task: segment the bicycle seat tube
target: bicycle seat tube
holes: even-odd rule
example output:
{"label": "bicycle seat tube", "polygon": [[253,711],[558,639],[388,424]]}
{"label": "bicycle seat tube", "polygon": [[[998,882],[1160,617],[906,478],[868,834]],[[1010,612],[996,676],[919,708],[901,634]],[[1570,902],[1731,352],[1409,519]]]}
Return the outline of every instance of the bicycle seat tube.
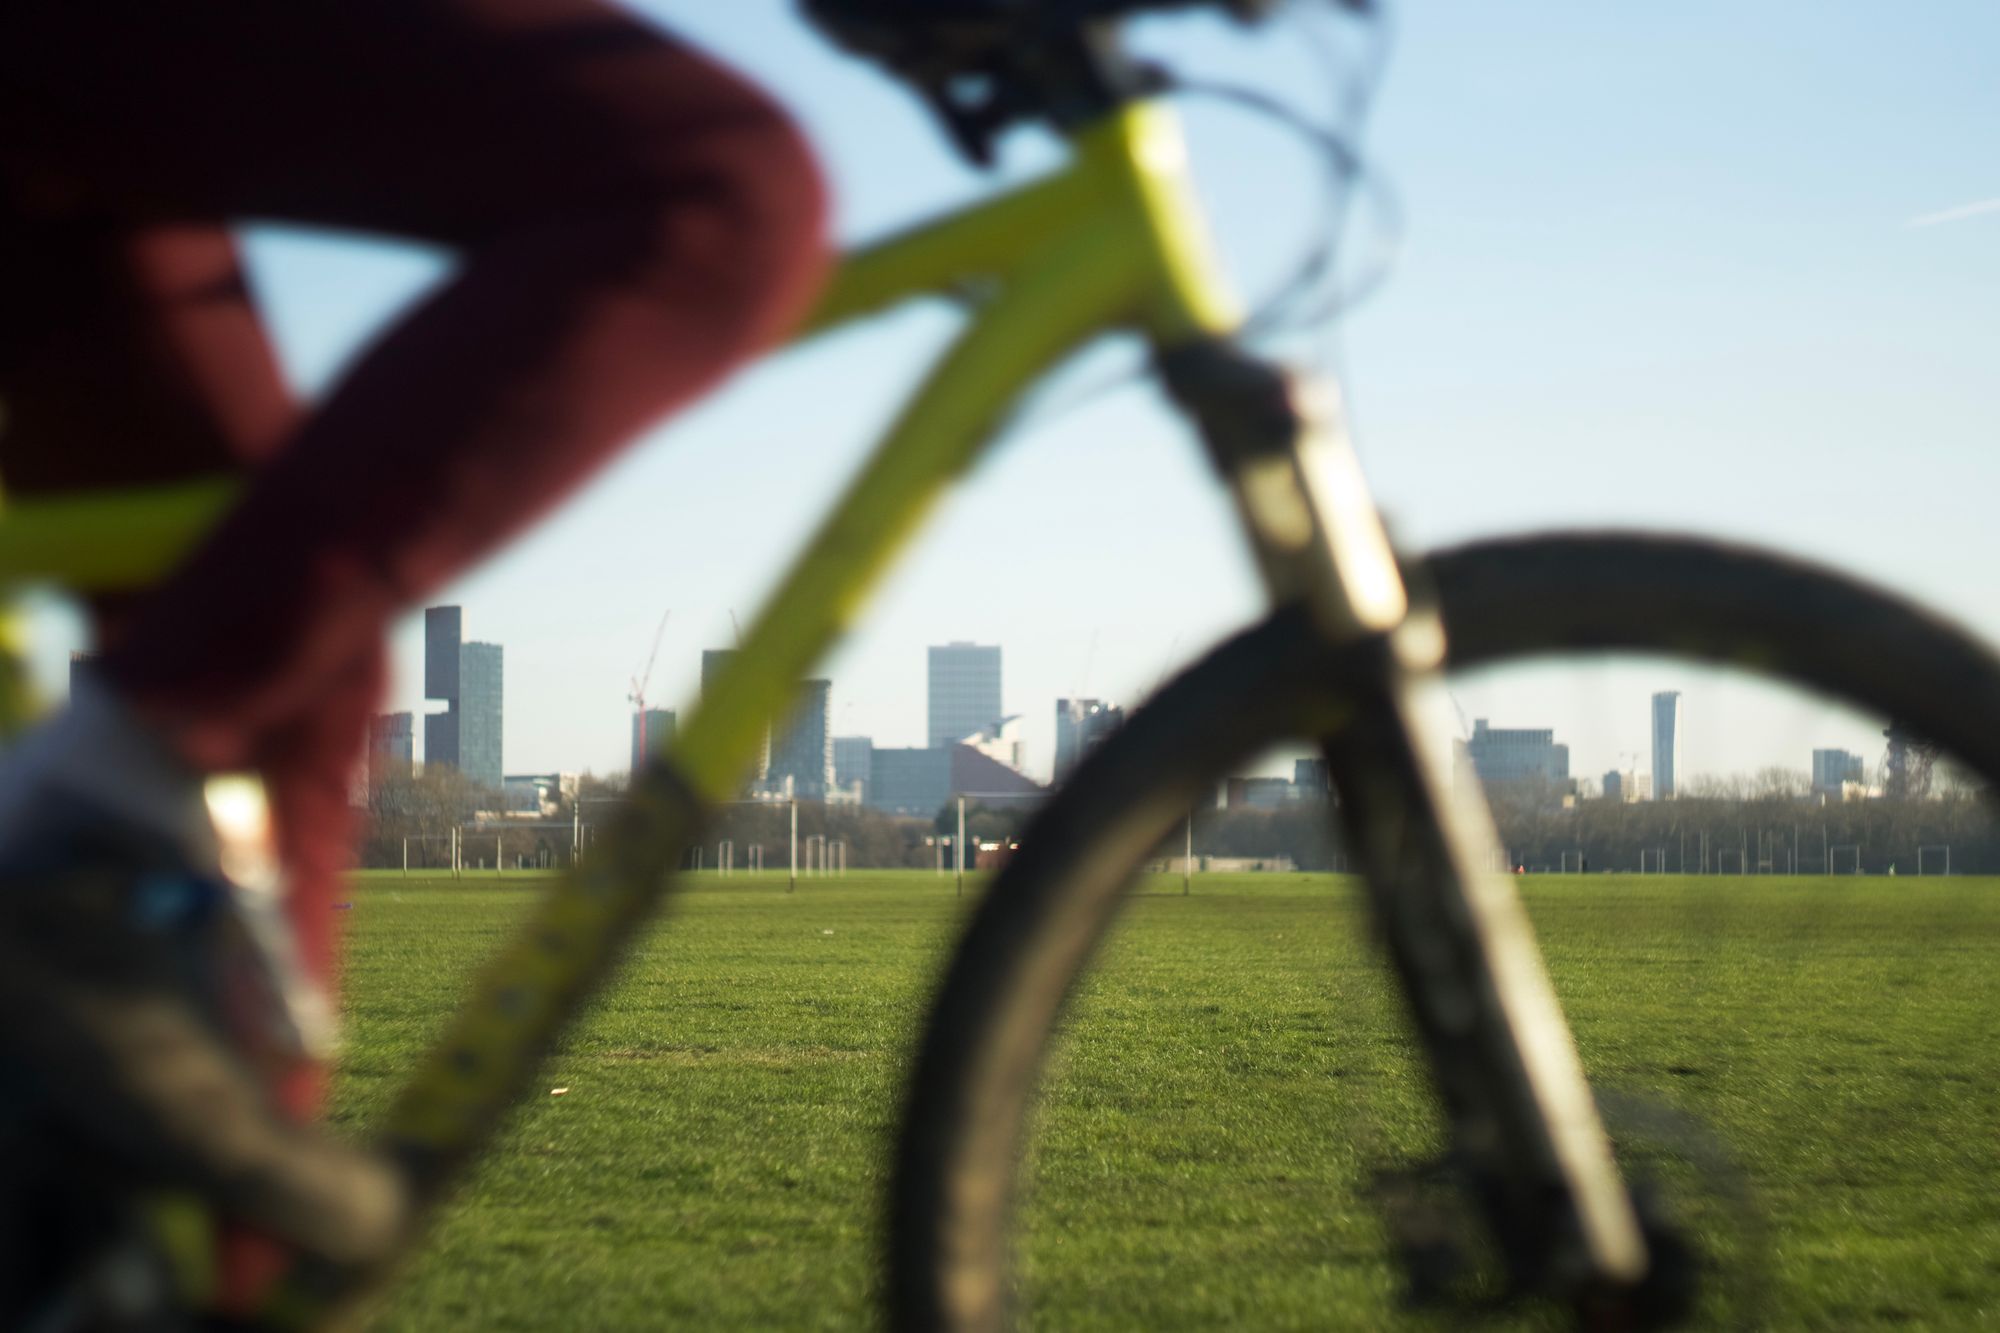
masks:
{"label": "bicycle seat tube", "polygon": [[1368,644],[1363,675],[1336,694],[1340,714],[1317,719],[1348,838],[1366,872],[1375,915],[1409,1000],[1458,1154],[1517,1284],[1577,1292],[1629,1289],[1646,1273],[1646,1247],[1520,901],[1499,866],[1497,839],[1482,801],[1453,799],[1447,736],[1428,723],[1417,702],[1443,662],[1444,636],[1436,616],[1413,606],[1341,423],[1332,386],[1315,386],[1217,341],[1203,340],[1168,349],[1158,359],[1169,391],[1195,422],[1236,503],[1265,582],[1278,604],[1301,604],[1330,644]]}

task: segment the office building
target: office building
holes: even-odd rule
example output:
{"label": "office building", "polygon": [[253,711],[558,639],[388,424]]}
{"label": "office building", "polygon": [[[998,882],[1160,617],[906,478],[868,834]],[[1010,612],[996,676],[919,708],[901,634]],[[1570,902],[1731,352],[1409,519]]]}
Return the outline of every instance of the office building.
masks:
{"label": "office building", "polygon": [[1601,781],[1601,796],[1608,801],[1627,803],[1643,802],[1651,799],[1652,779],[1650,773],[1632,770],[1623,771],[1613,770],[1605,773]]}
{"label": "office building", "polygon": [[424,718],[424,758],[426,765],[458,766],[459,753],[457,704],[460,678],[460,648],[462,641],[462,608],[455,606],[427,607],[425,615],[424,691],[426,700],[444,702],[446,706],[443,712],[426,714]]}
{"label": "office building", "polygon": [[504,770],[502,740],[504,713],[503,649],[499,644],[469,642],[462,644],[459,707],[461,718],[459,730],[460,770],[484,788],[501,789]]}
{"label": "office building", "polygon": [[462,607],[442,606],[425,610],[425,698],[445,703],[444,711],[424,716],[424,763],[454,767],[480,786],[499,792],[503,781],[504,675],[501,645],[463,641]]}
{"label": "office building", "polygon": [[855,737],[834,737],[833,744],[834,781],[837,790],[846,798],[862,804],[867,804],[873,752],[871,737]]}
{"label": "office building", "polygon": [[1652,797],[1657,800],[1669,800],[1677,797],[1680,769],[1680,734],[1678,701],[1681,696],[1679,691],[1664,691],[1653,694],[1651,702],[1652,770],[1651,775]]}
{"label": "office building", "polygon": [[635,775],[642,771],[649,755],[662,751],[672,744],[677,730],[677,714],[672,710],[661,708],[648,708],[641,710],[635,710],[631,717],[630,754],[630,772]]}
{"label": "office building", "polygon": [[950,794],[950,752],[945,747],[932,748],[876,748],[872,751],[867,803],[870,807],[890,812],[931,816],[946,803]]}
{"label": "office building", "polygon": [[1552,729],[1491,729],[1486,718],[1475,719],[1472,737],[1464,743],[1464,754],[1478,778],[1484,783],[1540,782],[1555,786],[1566,784],[1569,777],[1569,755],[1568,746],[1554,742]]}
{"label": "office building", "polygon": [[1054,775],[1060,782],[1091,748],[1123,722],[1123,709],[1096,699],[1057,699],[1056,704],[1056,747]]}
{"label": "office building", "polygon": [[957,743],[994,725],[1001,717],[1001,647],[956,642],[928,648],[928,746],[935,749]]}
{"label": "office building", "polygon": [[874,748],[870,736],[836,737],[833,743],[836,785],[845,787],[856,781],[867,782]]}
{"label": "office building", "polygon": [[964,794],[971,803],[1001,804],[1039,795],[1045,789],[1014,769],[965,744],[919,749],[872,749],[867,803],[877,810],[930,817],[956,797]]}
{"label": "office building", "polygon": [[1813,749],[1812,754],[1812,789],[1814,793],[1836,801],[1865,792],[1864,763],[1861,757],[1843,749]]}
{"label": "office building", "polygon": [[803,800],[825,801],[834,779],[833,740],[831,730],[830,682],[822,678],[803,682],[799,698],[777,743],[771,749],[765,788],[774,795],[789,795]]}

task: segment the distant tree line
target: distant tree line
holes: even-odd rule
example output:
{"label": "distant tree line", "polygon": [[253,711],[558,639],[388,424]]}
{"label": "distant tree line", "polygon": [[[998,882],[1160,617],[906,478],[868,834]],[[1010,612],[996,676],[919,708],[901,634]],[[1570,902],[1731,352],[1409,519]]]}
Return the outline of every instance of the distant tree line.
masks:
{"label": "distant tree line", "polygon": [[[574,794],[563,794],[551,812],[500,821],[479,816],[500,804],[499,796],[442,764],[413,775],[391,775],[371,784],[358,864],[367,868],[401,868],[406,850],[412,870],[449,867],[452,832],[460,829],[465,865],[489,867],[502,858],[507,866],[567,866],[575,837],[580,833],[586,846],[614,819],[625,792],[624,779],[583,775]],[[859,807],[799,801],[797,808],[802,865],[805,840],[816,835],[844,842],[849,868],[930,867],[935,854],[927,839],[935,836],[929,821]],[[789,863],[790,805],[783,801],[734,803],[720,807],[701,838],[701,864],[714,868],[720,841],[731,840],[735,867],[748,867],[751,847],[761,845],[767,871],[783,870]],[[997,816],[972,822],[970,837],[997,834]]]}
{"label": "distant tree line", "polygon": [[364,834],[359,847],[359,865],[370,868],[401,867],[406,843],[412,868],[448,867],[451,831],[472,823],[476,811],[493,803],[493,796],[458,770],[438,764],[419,774],[389,774],[370,783]]}
{"label": "distant tree line", "polygon": [[[1927,796],[1823,802],[1804,773],[1772,767],[1753,774],[1696,779],[1678,800],[1625,803],[1595,799],[1570,800],[1556,787],[1519,782],[1492,784],[1486,791],[1500,840],[1510,862],[1534,870],[1641,871],[1676,873],[1822,873],[1830,863],[1835,873],[1910,874],[1922,869],[1941,872],[1947,846],[1952,873],[2000,873],[2000,805],[1976,784],[1942,770]],[[1201,856],[1288,858],[1305,870],[1346,869],[1345,850],[1337,824],[1320,803],[1204,811],[1194,817],[1194,854]],[[1158,849],[1161,856],[1180,856],[1186,834],[1176,829]]]}
{"label": "distant tree line", "polygon": [[[1949,846],[1953,873],[2000,873],[2000,820],[1993,800],[1972,785],[1946,779],[1926,799],[1886,798],[1821,803],[1801,774],[1773,768],[1752,775],[1694,781],[1678,800],[1624,803],[1599,799],[1565,800],[1562,792],[1528,783],[1492,784],[1487,793],[1508,860],[1531,869],[1687,873],[1820,873],[1830,864],[1837,873],[1917,873],[1920,848]],[[387,778],[371,787],[360,865],[387,868],[401,866],[406,838],[412,869],[448,866],[451,829],[463,828],[467,864],[565,865],[578,823],[587,842],[614,817],[624,783],[585,776],[575,796],[564,796],[554,813],[527,820],[475,821],[477,811],[493,808],[493,797],[453,770],[441,767],[415,776]],[[1347,869],[1340,832],[1325,805],[1305,802],[1272,808],[1211,809],[1194,815],[1193,844],[1196,857],[1286,859],[1308,872]],[[931,868],[958,826],[955,801],[925,820],[851,805],[797,803],[799,844],[816,835],[845,843],[849,868]],[[748,868],[752,846],[761,846],[767,871],[787,866],[791,809],[786,801],[725,804],[701,836],[702,865],[715,867],[719,842],[730,840],[736,868]],[[967,802],[966,830],[969,843],[1004,846],[1023,837],[1034,811],[1030,804]],[[1179,857],[1187,835],[1179,825],[1161,843],[1160,856]],[[1924,870],[1943,869],[1941,851],[1924,855]]]}
{"label": "distant tree line", "polygon": [[[1752,778],[1702,782],[1676,800],[1629,803],[1584,799],[1565,809],[1560,800],[1509,785],[1490,788],[1489,797],[1502,841],[1513,861],[1533,869],[1582,865],[1593,871],[1639,871],[1663,869],[1668,873],[1820,873],[1830,868],[1837,873],[1917,873],[1920,849],[1949,847],[1953,873],[2000,872],[2000,823],[1992,799],[1967,787],[1948,787],[1925,799],[1884,798],[1821,802],[1799,783],[1777,780],[1769,772]],[[1927,852],[1923,868],[1935,873],[1944,869],[1942,851]]]}

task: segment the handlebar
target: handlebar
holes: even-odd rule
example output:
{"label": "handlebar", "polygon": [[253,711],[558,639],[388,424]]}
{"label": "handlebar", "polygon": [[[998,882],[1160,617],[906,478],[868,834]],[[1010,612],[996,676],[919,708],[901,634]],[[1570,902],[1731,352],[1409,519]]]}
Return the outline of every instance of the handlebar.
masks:
{"label": "handlebar", "polygon": [[[1039,119],[1065,125],[1094,117],[1121,103],[1158,90],[1154,73],[1124,58],[1115,37],[1119,22],[1145,13],[1213,9],[1244,23],[1260,22],[1286,0],[802,0],[807,17],[840,46],[884,65],[891,74],[913,85],[943,120],[961,152],[981,165],[990,164],[998,135],[1015,123]],[[1336,0],[1342,7],[1365,12],[1373,0]]]}

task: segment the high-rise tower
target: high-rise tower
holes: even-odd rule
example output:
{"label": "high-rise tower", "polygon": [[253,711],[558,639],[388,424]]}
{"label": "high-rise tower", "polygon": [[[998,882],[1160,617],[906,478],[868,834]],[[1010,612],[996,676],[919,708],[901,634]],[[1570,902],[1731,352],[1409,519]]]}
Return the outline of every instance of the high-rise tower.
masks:
{"label": "high-rise tower", "polygon": [[445,711],[424,716],[425,763],[453,766],[479,785],[498,791],[502,786],[503,769],[504,679],[502,646],[495,644],[462,641],[462,607],[439,605],[425,610],[425,698],[446,703]]}
{"label": "high-rise tower", "polygon": [[958,642],[928,648],[928,747],[935,749],[950,746],[999,723],[1001,716],[1001,647]]}
{"label": "high-rise tower", "polygon": [[1652,794],[1654,800],[1668,800],[1677,797],[1680,766],[1678,691],[1662,691],[1651,696],[1652,728],[1651,732]]}

